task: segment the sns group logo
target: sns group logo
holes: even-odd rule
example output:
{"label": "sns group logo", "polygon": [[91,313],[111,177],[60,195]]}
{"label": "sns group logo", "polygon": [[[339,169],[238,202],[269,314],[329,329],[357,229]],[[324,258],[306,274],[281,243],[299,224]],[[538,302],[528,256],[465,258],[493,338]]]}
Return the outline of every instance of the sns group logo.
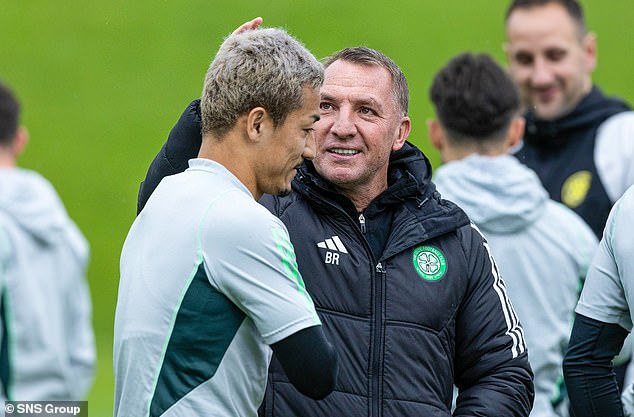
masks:
{"label": "sns group logo", "polygon": [[58,402],[40,402],[18,401],[5,401],[5,412],[7,416],[31,416],[36,415],[61,417],[64,416],[83,416],[81,402],[66,402],[62,401]]}

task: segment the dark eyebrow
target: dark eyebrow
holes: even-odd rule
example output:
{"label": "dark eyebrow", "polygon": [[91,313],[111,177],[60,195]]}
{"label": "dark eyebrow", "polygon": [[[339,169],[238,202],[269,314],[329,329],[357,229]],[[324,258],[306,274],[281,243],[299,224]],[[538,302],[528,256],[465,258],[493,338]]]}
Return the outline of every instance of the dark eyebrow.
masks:
{"label": "dark eyebrow", "polygon": [[373,98],[365,98],[359,100],[359,104],[364,105],[370,106],[372,107],[376,107],[380,108],[381,107],[379,102]]}
{"label": "dark eyebrow", "polygon": [[320,100],[335,101],[334,97],[330,95],[325,93],[321,93],[320,96]]}

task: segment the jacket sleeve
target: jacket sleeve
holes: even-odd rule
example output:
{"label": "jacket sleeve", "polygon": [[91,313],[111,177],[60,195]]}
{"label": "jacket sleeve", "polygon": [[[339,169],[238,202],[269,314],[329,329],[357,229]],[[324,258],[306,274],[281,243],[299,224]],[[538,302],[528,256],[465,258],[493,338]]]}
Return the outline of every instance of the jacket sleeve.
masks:
{"label": "jacket sleeve", "polygon": [[73,382],[75,389],[72,395],[74,400],[85,400],[92,385],[96,363],[96,353],[95,340],[92,325],[92,312],[89,289],[83,275],[75,285],[73,297],[69,304],[72,307],[69,315],[71,317],[69,338],[70,358],[70,364],[74,378]]}
{"label": "jacket sleeve", "polygon": [[453,416],[487,416],[524,417],[529,415],[532,407],[534,396],[533,374],[529,364],[523,330],[507,296],[505,286],[486,242],[474,225],[461,228],[463,246],[466,258],[468,288],[457,314],[456,323],[455,380],[459,392]]}
{"label": "jacket sleeve", "polygon": [[152,162],[149,168],[144,181],[141,183],[138,196],[137,214],[140,213],[149,198],[162,179],[167,176],[182,172],[187,169],[189,159],[194,158],[198,155],[202,139],[200,109],[200,100],[193,100],[185,110],[171,131],[166,142]]}
{"label": "jacket sleeve", "polygon": [[95,338],[92,323],[92,303],[86,275],[90,251],[88,243],[74,223],[69,223],[67,231],[67,239],[74,241],[71,245],[75,248],[72,255],[67,256],[64,263],[68,280],[65,305],[67,309],[65,314],[67,329],[68,362],[70,373],[68,383],[72,400],[85,400],[92,385],[96,364],[96,353]]}

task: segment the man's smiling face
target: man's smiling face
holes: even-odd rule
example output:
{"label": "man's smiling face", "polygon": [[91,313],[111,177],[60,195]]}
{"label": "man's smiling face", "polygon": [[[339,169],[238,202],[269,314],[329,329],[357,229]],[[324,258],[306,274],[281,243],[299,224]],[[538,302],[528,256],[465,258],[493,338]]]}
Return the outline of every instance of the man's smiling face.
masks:
{"label": "man's smiling face", "polygon": [[314,164],[319,174],[334,184],[345,193],[377,195],[387,187],[387,169],[391,152],[402,147],[404,140],[401,136],[401,128],[405,118],[409,130],[409,119],[398,112],[396,104],[391,75],[385,68],[377,65],[363,65],[341,60],[337,60],[326,69],[324,83],[321,90],[320,111],[321,118],[315,125],[317,151]]}

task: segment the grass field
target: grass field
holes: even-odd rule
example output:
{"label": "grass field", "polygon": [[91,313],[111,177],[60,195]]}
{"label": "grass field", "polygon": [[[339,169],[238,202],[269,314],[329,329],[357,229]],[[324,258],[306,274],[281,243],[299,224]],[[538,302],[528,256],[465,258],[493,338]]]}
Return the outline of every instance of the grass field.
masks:
{"label": "grass field", "polygon": [[[465,50],[490,53],[502,63],[503,17],[506,0],[401,1],[369,0],[362,2],[325,0],[320,2],[281,0],[257,1],[151,0],[58,0],[0,0],[0,78],[12,86],[24,104],[24,123],[31,133],[31,141],[21,165],[40,171],[55,184],[70,213],[91,243],[92,257],[89,273],[99,357],[97,376],[88,400],[91,417],[111,417],[113,392],[112,357],[112,328],[118,281],[118,263],[121,246],[135,214],[137,189],[148,165],[184,107],[200,94],[205,70],[223,37],[239,24],[258,15],[264,18],[264,26],[282,26],[300,39],[320,58],[346,46],[368,45],[384,52],[400,64],[410,83],[413,130],[410,139],[428,153],[434,163],[438,162],[437,154],[428,147],[425,120],[432,116],[426,90],[435,71],[454,55]],[[634,8],[631,0],[585,0],[589,28],[599,34],[599,66],[594,77],[607,93],[617,94],[634,104],[634,61],[632,57]]]}

